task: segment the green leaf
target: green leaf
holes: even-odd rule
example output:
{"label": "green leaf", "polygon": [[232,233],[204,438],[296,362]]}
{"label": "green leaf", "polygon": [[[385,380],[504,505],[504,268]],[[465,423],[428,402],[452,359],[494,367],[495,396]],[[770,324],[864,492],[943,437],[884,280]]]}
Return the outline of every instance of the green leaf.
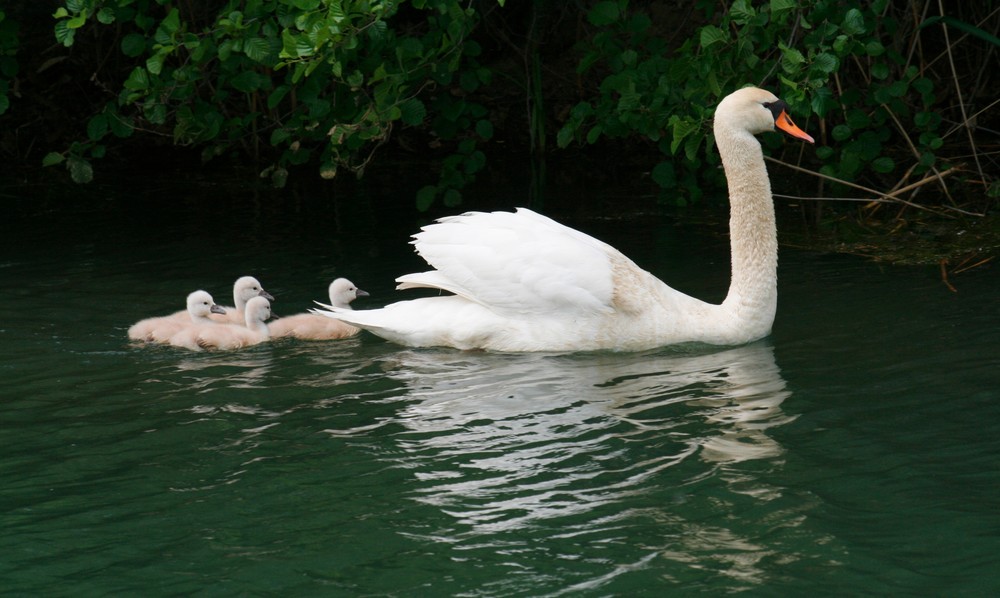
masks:
{"label": "green leaf", "polygon": [[734,22],[741,25],[749,23],[757,15],[749,0],[735,0],[732,5],[730,11],[730,15]]}
{"label": "green leaf", "polygon": [[427,113],[426,107],[420,99],[416,98],[411,98],[398,105],[399,113],[399,118],[404,123],[411,126],[417,126],[423,123]]}
{"label": "green leaf", "polygon": [[462,197],[461,192],[456,189],[452,188],[446,191],[443,195],[443,202],[446,207],[456,207],[462,203]]}
{"label": "green leaf", "polygon": [[574,123],[569,122],[558,131],[556,139],[557,145],[560,148],[566,148],[575,138],[577,127]]}
{"label": "green leaf", "polygon": [[87,134],[89,139],[96,142],[103,138],[108,133],[108,122],[107,117],[103,114],[97,114],[90,119],[87,126]]}
{"label": "green leaf", "polygon": [[137,57],[145,51],[146,47],[146,37],[137,33],[128,34],[122,39],[121,46],[122,53],[129,57]]}
{"label": "green leaf", "polygon": [[270,42],[267,39],[258,37],[245,40],[243,46],[243,50],[247,57],[257,62],[265,62],[271,52]]}
{"label": "green leaf", "polygon": [[291,134],[290,130],[285,128],[278,128],[273,130],[270,136],[270,145],[277,146],[281,144],[289,138],[290,138]]}
{"label": "green leaf", "polygon": [[838,59],[833,55],[825,52],[816,55],[813,60],[813,66],[826,74],[830,74],[836,71],[839,64]]}
{"label": "green leaf", "polygon": [[813,112],[821,117],[826,115],[829,111],[837,107],[838,103],[831,90],[825,86],[817,89],[813,92],[810,104]]}
{"label": "green leaf", "polygon": [[437,187],[432,185],[428,185],[419,190],[416,195],[416,203],[417,209],[421,212],[426,212],[434,203],[437,193]]}
{"label": "green leaf", "polygon": [[868,114],[862,110],[857,108],[853,108],[848,111],[846,117],[846,124],[852,129],[862,129],[867,127],[871,124],[871,120]]}
{"label": "green leaf", "polygon": [[122,85],[127,89],[139,91],[148,89],[150,82],[149,73],[143,67],[135,67],[128,78]]}
{"label": "green leaf", "polygon": [[50,152],[44,157],[42,162],[43,166],[51,166],[59,164],[63,162],[65,158],[62,153],[54,152]]}
{"label": "green leaf", "polygon": [[890,74],[890,70],[889,65],[885,62],[880,61],[874,63],[871,68],[871,74],[874,79],[883,80],[887,78]]}
{"label": "green leaf", "polygon": [[166,57],[172,52],[174,46],[167,46],[162,48],[155,54],[146,60],[146,70],[148,70],[150,74],[157,75],[161,74],[163,65]]}
{"label": "green leaf", "polygon": [[856,8],[852,8],[847,12],[841,25],[842,30],[849,35],[859,35],[866,32],[866,28],[863,15],[860,10]]}
{"label": "green leaf", "polygon": [[[125,118],[118,114],[110,113],[108,116],[108,122],[112,133],[119,138],[127,138],[131,136],[135,130],[132,120],[129,118]],[[166,107],[161,105],[165,113]]]}
{"label": "green leaf", "polygon": [[677,182],[675,168],[671,162],[661,161],[652,169],[651,177],[661,189],[667,189],[675,187]]}
{"label": "green leaf", "polygon": [[88,161],[78,157],[72,156],[68,159],[67,166],[72,180],[77,183],[90,183],[93,179],[93,171],[92,166]]}
{"label": "green leaf", "polygon": [[494,128],[492,122],[483,118],[476,123],[476,132],[485,141],[492,139],[494,132]]}
{"label": "green leaf", "polygon": [[482,170],[486,163],[486,155],[481,151],[478,150],[473,152],[467,157],[463,163],[463,169],[467,175],[473,175]]}
{"label": "green leaf", "polygon": [[822,160],[826,160],[831,157],[835,153],[832,147],[826,146],[817,147],[815,151],[818,158]]}
{"label": "green leaf", "polygon": [[603,127],[600,125],[594,125],[588,132],[586,138],[587,143],[592,145],[598,141],[600,137],[603,132]]}
{"label": "green leaf", "polygon": [[75,34],[75,30],[69,28],[66,20],[60,20],[55,24],[54,29],[56,40],[61,43],[66,47],[69,47],[73,45]]}
{"label": "green leaf", "polygon": [[676,154],[681,145],[686,137],[698,130],[700,124],[689,117],[681,117],[673,114],[668,122],[672,125],[672,133],[673,137],[671,142],[670,149],[671,153]]}
{"label": "green leaf", "polygon": [[786,12],[798,8],[798,4],[797,0],[771,0],[770,5],[770,9],[771,13],[775,19],[779,18]]}
{"label": "green leaf", "polygon": [[100,23],[107,25],[113,23],[115,19],[115,14],[113,10],[109,7],[102,7],[97,14],[97,18]]}
{"label": "green leaf", "polygon": [[708,49],[717,44],[724,44],[728,42],[728,36],[723,30],[713,25],[708,25],[701,29],[699,38],[701,48]]}
{"label": "green leaf", "polygon": [[617,2],[611,1],[603,1],[597,3],[587,14],[588,20],[594,25],[599,27],[609,25],[617,21],[620,17],[620,10]]}
{"label": "green leaf", "polygon": [[876,172],[881,173],[889,173],[895,168],[895,164],[891,157],[883,156],[875,159],[871,164],[872,169]]}
{"label": "green leaf", "polygon": [[73,30],[81,28],[86,22],[87,18],[87,11],[83,9],[83,11],[66,21],[66,25],[68,29]]}
{"label": "green leaf", "polygon": [[269,109],[274,109],[290,91],[291,87],[287,85],[280,85],[268,96],[267,105]]}
{"label": "green leaf", "polygon": [[865,48],[867,54],[872,57],[876,57],[880,56],[885,53],[885,48],[882,43],[876,40],[873,40],[866,43]]}
{"label": "green leaf", "polygon": [[842,141],[846,140],[850,138],[852,134],[852,129],[846,125],[842,124],[834,127],[832,131],[832,135],[834,139],[838,141]]}
{"label": "green leaf", "polygon": [[269,79],[265,76],[253,71],[243,71],[230,80],[230,85],[241,92],[248,93],[267,87]]}

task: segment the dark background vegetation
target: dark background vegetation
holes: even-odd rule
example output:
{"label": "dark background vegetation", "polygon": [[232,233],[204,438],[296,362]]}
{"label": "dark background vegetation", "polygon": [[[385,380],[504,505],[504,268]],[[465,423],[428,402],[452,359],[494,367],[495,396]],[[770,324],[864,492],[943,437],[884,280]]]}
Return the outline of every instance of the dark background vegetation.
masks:
{"label": "dark background vegetation", "polygon": [[996,251],[1000,80],[1000,7],[996,1],[882,0],[867,2],[773,0],[613,1],[415,0],[390,3],[355,0],[77,0],[38,2],[8,0],[0,5],[0,153],[5,185],[103,181],[125,170],[230,177],[277,188],[312,181],[335,187],[388,164],[422,163],[426,178],[417,194],[399,199],[422,210],[457,208],[470,184],[516,167],[516,176],[531,177],[532,194],[541,193],[558,173],[619,182],[651,201],[685,206],[715,202],[724,186],[711,138],[711,111],[722,96],[747,83],[769,88],[789,103],[796,122],[818,140],[815,147],[764,135],[772,176],[796,177],[802,196],[778,199],[779,205],[799,211],[808,228],[842,249],[894,259],[947,259],[956,269],[987,263]]}

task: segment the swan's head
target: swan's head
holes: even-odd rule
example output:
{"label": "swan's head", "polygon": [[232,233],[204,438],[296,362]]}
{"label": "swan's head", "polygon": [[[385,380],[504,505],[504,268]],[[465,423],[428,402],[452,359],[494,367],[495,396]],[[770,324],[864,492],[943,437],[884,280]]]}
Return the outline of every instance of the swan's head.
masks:
{"label": "swan's head", "polygon": [[186,303],[188,312],[193,316],[201,318],[206,317],[211,313],[225,314],[225,310],[221,307],[216,305],[211,295],[202,289],[189,294]]}
{"label": "swan's head", "polygon": [[350,303],[356,298],[369,296],[369,293],[357,287],[350,281],[344,278],[338,278],[331,283],[329,287],[329,292],[330,304],[335,307],[339,307],[348,308]]}
{"label": "swan's head", "polygon": [[251,298],[247,303],[245,310],[245,315],[247,326],[251,328],[251,323],[264,322],[272,316],[270,304],[267,298],[260,296]]}
{"label": "swan's head", "polygon": [[262,297],[270,300],[274,300],[273,296],[266,292],[258,280],[251,276],[245,276],[236,280],[234,284],[234,301],[237,308],[246,305],[249,300],[255,297]]}
{"label": "swan's head", "polygon": [[813,143],[814,139],[794,124],[787,113],[787,105],[772,93],[759,88],[747,87],[736,91],[725,97],[718,105],[715,116],[715,127],[733,130],[742,129],[752,134],[773,131],[777,128],[794,137]]}

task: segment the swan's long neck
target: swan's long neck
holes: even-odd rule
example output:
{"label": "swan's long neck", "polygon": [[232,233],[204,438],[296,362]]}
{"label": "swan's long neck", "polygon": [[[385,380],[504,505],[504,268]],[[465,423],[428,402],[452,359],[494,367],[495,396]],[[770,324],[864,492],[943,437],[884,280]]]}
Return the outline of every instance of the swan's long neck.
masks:
{"label": "swan's long neck", "polygon": [[760,144],[747,130],[716,126],[715,134],[728,183],[731,209],[730,228],[732,269],[731,286],[722,307],[734,316],[738,326],[750,335],[765,334],[770,331],[777,305],[777,244],[775,215],[770,185]]}

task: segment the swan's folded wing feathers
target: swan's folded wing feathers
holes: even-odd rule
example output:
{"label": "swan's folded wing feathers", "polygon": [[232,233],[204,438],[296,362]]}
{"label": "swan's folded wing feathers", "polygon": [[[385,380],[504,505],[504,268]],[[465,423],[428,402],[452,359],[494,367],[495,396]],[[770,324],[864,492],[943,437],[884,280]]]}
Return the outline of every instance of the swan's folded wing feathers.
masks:
{"label": "swan's folded wing feathers", "polygon": [[521,209],[517,212],[471,213],[445,218],[415,234],[413,243],[418,253],[437,270],[434,274],[425,273],[405,276],[398,280],[409,287],[417,286],[439,288],[476,301],[498,313],[549,313],[553,310],[606,313],[612,310],[612,279],[609,252],[618,252],[605,244],[528,210]]}

